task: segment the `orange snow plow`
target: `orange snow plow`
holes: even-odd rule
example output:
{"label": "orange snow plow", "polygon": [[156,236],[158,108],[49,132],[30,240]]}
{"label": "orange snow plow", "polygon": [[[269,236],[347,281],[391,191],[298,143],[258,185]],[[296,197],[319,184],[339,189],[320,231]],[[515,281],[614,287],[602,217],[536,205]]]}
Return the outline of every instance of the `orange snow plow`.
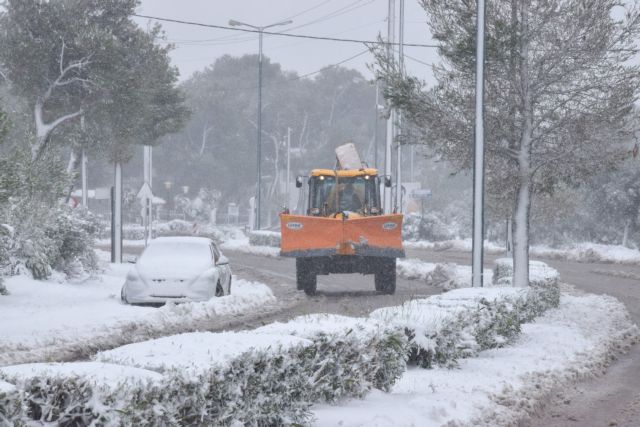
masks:
{"label": "orange snow plow", "polygon": [[[370,168],[342,169],[313,169],[309,177],[306,215],[281,214],[281,256],[296,258],[296,268],[297,288],[312,296],[316,291],[318,275],[345,273],[375,274],[375,290],[388,294],[394,294],[396,286],[395,258],[404,257],[401,234],[403,215],[394,213],[385,215],[381,206],[380,191],[381,181],[376,169]],[[343,146],[336,150],[339,165],[348,164],[338,152]],[[303,183],[300,177],[295,184],[301,188]],[[384,185],[390,186],[390,180],[384,179]]]}

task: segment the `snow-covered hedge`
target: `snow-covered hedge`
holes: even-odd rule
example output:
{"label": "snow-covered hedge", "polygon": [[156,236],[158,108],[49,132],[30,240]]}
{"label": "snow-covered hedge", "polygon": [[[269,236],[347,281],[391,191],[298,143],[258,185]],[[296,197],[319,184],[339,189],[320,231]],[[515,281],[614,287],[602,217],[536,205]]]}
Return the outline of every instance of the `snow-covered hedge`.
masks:
{"label": "snow-covered hedge", "polygon": [[[550,308],[559,306],[559,276],[557,272],[543,263],[533,262],[530,271],[531,277],[530,288],[496,287],[474,288],[459,289],[425,299],[409,301],[398,307],[383,308],[372,312],[371,317],[385,323],[403,328],[410,338],[410,349],[409,360],[427,368],[435,365],[454,366],[458,359],[475,355],[479,351],[504,345],[519,334],[521,324],[529,321]],[[494,276],[496,283],[503,284],[511,283],[511,272],[507,267],[507,260],[498,260]]]}
{"label": "snow-covered hedge", "polygon": [[434,242],[449,240],[454,238],[455,234],[452,230],[453,227],[446,224],[434,212],[428,212],[423,216],[414,213],[405,215],[403,220],[402,233],[404,239],[409,240],[426,240]]}
{"label": "snow-covered hedge", "polygon": [[94,270],[97,266],[97,259],[93,250],[94,240],[99,231],[98,222],[90,212],[82,208],[72,209],[63,205],[48,209],[41,207],[30,209],[26,212],[22,209],[9,210],[11,226],[5,225],[0,226],[0,274],[12,275],[26,269],[37,279],[44,279],[50,276],[53,269],[63,272],[69,276],[77,276],[86,271]]}
{"label": "snow-covered hedge", "polygon": [[20,400],[17,391],[13,385],[0,380],[0,427],[8,427],[12,425],[11,420],[16,418],[20,411]]}
{"label": "snow-covered hedge", "polygon": [[[91,362],[96,372],[120,368],[148,372],[148,376],[161,374],[161,379],[149,378],[134,381],[114,379],[111,375],[99,378],[74,364],[49,365],[52,369],[43,369],[41,364],[0,368],[0,377],[16,385],[20,409],[19,413],[8,412],[15,407],[16,397],[15,391],[2,409],[14,423],[23,424],[35,421],[46,421],[64,425],[112,424],[117,425],[284,425],[308,422],[312,402],[332,402],[345,397],[362,397],[373,387],[387,391],[404,371],[407,340],[401,330],[386,329],[374,334],[361,334],[348,332],[315,334],[309,339],[263,334],[262,346],[258,341],[259,333],[238,333],[246,351],[223,353],[223,362],[213,363],[220,358],[217,346],[198,345],[184,346],[194,335],[188,334],[135,344],[99,354],[97,359],[153,368],[161,372],[107,363]],[[228,342],[230,335],[206,333],[205,337],[216,337],[209,344]],[[145,346],[154,345],[165,350],[145,359]],[[74,373],[74,366],[81,371]]]}
{"label": "snow-covered hedge", "polygon": [[263,246],[280,247],[281,237],[280,232],[271,231],[265,230],[256,230],[248,233],[249,241],[250,245],[257,246]]}
{"label": "snow-covered hedge", "polygon": [[[96,355],[100,368],[85,364],[84,371],[73,374],[75,364],[59,364],[52,374],[44,371],[40,364],[0,368],[0,379],[16,385],[17,392],[10,391],[0,412],[8,415],[18,425],[40,420],[69,425],[107,424],[124,425],[281,425],[309,423],[311,403],[332,402],[349,397],[362,397],[373,388],[388,391],[405,370],[407,360],[427,369],[437,365],[453,367],[460,358],[474,356],[481,350],[503,346],[519,334],[521,325],[559,303],[558,276],[556,271],[541,263],[532,268],[533,283],[528,288],[496,287],[458,289],[443,294],[377,310],[365,318],[324,315],[303,316],[284,324],[276,323],[252,331],[232,333],[194,333],[171,336],[125,346]],[[498,281],[506,279],[505,261],[501,263]],[[118,369],[138,370],[114,376],[108,373]],[[19,413],[12,413],[17,395]],[[138,380],[119,380],[124,375]],[[96,372],[105,376],[97,379]]]}

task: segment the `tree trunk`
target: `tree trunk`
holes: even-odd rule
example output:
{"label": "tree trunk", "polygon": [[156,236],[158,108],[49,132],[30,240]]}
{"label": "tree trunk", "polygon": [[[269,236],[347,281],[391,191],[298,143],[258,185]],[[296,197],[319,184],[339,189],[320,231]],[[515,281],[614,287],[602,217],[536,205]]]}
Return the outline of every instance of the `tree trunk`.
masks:
{"label": "tree trunk", "polygon": [[516,195],[516,199],[515,214],[513,220],[513,285],[517,287],[526,287],[529,283],[529,220],[531,201],[531,181],[527,179],[519,183]]}
{"label": "tree trunk", "polygon": [[[518,182],[515,195],[514,226],[513,273],[513,285],[517,287],[525,287],[529,285],[529,224],[533,175],[531,169],[531,152],[533,125],[533,114],[531,96],[529,88],[530,79],[528,57],[529,43],[526,37],[522,37],[520,47],[520,82],[522,105],[522,116],[523,122],[518,153]],[[528,2],[520,2],[520,9],[523,34],[528,34]]]}
{"label": "tree trunk", "polygon": [[68,204],[71,197],[71,193],[73,192],[76,175],[75,176],[74,172],[77,168],[79,164],[80,157],[76,152],[74,148],[71,149],[68,165],[66,170],[68,175],[70,175],[70,183],[67,191],[66,198],[66,203]]}
{"label": "tree trunk", "polygon": [[629,231],[631,224],[631,220],[627,220],[625,223],[623,234],[622,242],[622,246],[627,247],[628,245],[628,239]]}

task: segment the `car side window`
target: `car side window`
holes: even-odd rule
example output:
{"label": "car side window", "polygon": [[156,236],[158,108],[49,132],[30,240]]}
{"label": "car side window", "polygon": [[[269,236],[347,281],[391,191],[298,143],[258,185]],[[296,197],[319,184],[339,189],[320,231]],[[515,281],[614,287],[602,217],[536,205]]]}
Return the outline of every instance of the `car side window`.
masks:
{"label": "car side window", "polygon": [[211,249],[215,263],[217,263],[220,257],[220,254],[218,249],[215,244],[212,243],[211,245]]}

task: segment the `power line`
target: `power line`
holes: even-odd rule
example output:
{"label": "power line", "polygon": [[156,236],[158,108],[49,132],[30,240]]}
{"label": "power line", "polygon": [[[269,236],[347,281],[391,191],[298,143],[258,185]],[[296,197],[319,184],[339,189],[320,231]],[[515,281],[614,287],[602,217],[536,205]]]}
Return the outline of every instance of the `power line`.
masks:
{"label": "power line", "polygon": [[[387,45],[399,45],[399,43],[389,43],[378,40],[367,40],[340,38],[316,36],[278,32],[266,31],[262,31],[263,34],[268,35],[296,38],[300,38],[329,41],[368,44],[376,44],[381,43]],[[187,21],[136,14],[132,14],[131,16],[148,19],[152,19],[158,21],[175,23],[187,25],[198,26],[208,28],[213,28],[252,33],[260,33],[259,30],[226,26],[221,25],[198,23],[200,22]],[[413,47],[436,48],[441,47],[437,45],[413,43],[404,43],[404,46]]]}

